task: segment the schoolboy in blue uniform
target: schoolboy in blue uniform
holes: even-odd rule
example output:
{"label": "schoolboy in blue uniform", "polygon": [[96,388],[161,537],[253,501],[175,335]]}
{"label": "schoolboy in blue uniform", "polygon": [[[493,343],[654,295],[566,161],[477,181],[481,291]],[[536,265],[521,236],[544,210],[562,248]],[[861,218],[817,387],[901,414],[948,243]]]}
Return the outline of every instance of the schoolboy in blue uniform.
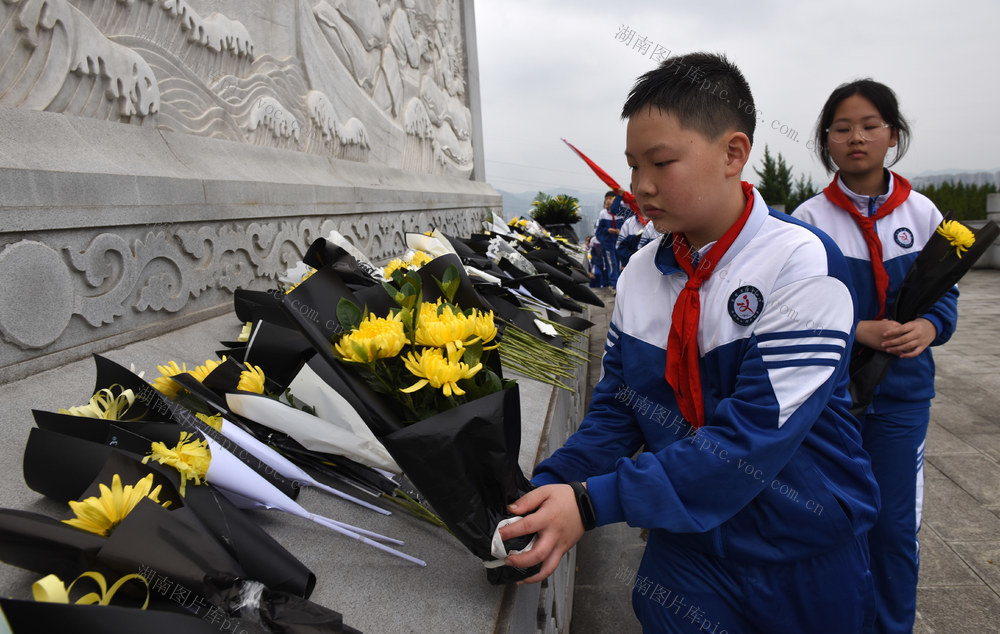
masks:
{"label": "schoolboy in blue uniform", "polygon": [[644,213],[665,236],[638,251],[622,277],[605,348],[603,374],[581,428],[534,472],[535,489],[510,507],[525,518],[500,530],[504,539],[537,531],[538,539],[532,551],[507,557],[508,564],[522,567],[542,563],[541,571],[526,583],[547,577],[587,528],[619,521],[652,529],[633,590],[633,608],[647,632],[861,632],[871,625],[874,601],[865,536],[877,515],[877,490],[856,420],[849,415],[848,363],[855,317],[845,260],[828,236],[785,215],[771,212],[756,190],[739,179],[749,156],[754,128],[753,99],[741,72],[721,56],[697,53],[671,58],[639,79],[625,103],[622,116],[627,119],[626,157],[632,169],[632,190]]}

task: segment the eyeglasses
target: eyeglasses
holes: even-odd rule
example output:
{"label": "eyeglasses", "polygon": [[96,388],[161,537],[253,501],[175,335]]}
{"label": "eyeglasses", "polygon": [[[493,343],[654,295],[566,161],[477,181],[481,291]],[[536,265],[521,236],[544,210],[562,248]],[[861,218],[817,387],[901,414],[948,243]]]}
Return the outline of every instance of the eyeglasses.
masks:
{"label": "eyeglasses", "polygon": [[859,125],[851,125],[844,123],[838,123],[825,130],[830,141],[837,143],[844,143],[849,141],[853,136],[856,129],[858,130],[862,139],[866,141],[871,142],[878,140],[883,134],[885,130],[891,128],[889,124],[883,121],[869,121]]}

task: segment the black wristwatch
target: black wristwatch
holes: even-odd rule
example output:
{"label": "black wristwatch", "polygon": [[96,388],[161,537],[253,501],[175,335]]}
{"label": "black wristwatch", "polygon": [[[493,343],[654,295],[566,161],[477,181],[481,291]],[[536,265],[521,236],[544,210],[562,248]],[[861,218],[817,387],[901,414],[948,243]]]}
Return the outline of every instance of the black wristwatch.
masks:
{"label": "black wristwatch", "polygon": [[581,482],[577,481],[568,483],[574,491],[583,527],[586,532],[596,527],[596,515],[591,498],[585,486]]}

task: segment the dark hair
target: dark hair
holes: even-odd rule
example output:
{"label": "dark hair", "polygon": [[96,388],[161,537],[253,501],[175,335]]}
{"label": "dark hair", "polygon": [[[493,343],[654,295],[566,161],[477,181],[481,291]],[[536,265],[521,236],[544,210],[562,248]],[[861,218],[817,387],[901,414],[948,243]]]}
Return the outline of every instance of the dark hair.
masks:
{"label": "dark hair", "polygon": [[614,191],[610,191],[610,189],[604,196],[604,198],[611,197],[616,197],[616,193]]}
{"label": "dark hair", "polygon": [[712,141],[731,128],[746,134],[752,145],[756,119],[756,113],[749,85],[740,70],[723,55],[708,53],[692,53],[667,58],[655,69],[644,74],[636,81],[622,109],[622,119],[629,119],[645,107],[658,109],[675,116],[683,127],[696,130]]}
{"label": "dark hair", "polygon": [[831,94],[822,109],[815,133],[816,151],[824,167],[831,172],[835,172],[837,168],[830,157],[827,130],[832,123],[835,112],[842,102],[852,96],[858,95],[870,101],[884,120],[898,136],[895,158],[887,165],[892,166],[902,158],[908,148],[910,136],[909,125],[900,112],[897,98],[894,92],[887,86],[868,78],[839,85]]}

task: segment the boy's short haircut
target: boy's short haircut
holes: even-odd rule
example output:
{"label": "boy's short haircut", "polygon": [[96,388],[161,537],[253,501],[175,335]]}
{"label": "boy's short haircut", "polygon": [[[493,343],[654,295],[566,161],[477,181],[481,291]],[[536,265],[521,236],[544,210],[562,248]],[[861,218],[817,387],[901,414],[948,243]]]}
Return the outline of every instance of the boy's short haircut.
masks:
{"label": "boy's short haircut", "polygon": [[654,108],[675,116],[683,127],[697,131],[713,142],[728,129],[746,133],[752,146],[756,120],[756,112],[750,88],[741,71],[723,55],[707,53],[691,53],[667,58],[656,68],[641,76],[631,90],[622,110],[622,119],[629,119],[645,107]]}
{"label": "boy's short haircut", "polygon": [[616,197],[616,195],[614,191],[609,191],[605,194],[604,198],[612,197],[612,198]]}

